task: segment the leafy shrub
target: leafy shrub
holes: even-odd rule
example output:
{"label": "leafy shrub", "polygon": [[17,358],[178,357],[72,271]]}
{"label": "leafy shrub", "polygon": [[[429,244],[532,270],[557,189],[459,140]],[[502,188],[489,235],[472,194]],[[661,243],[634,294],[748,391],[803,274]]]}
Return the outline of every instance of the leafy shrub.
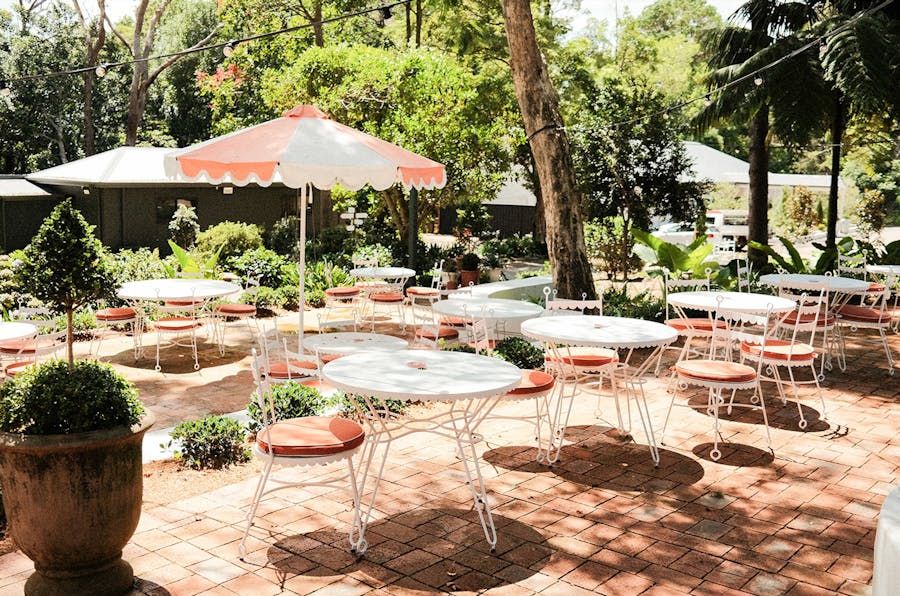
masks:
{"label": "leafy shrub", "polygon": [[550,276],[552,272],[549,261],[545,261],[540,269],[525,271],[521,272],[516,275],[516,278],[519,279],[529,278],[541,276]]}
{"label": "leafy shrub", "polygon": [[307,263],[305,279],[305,287],[307,291],[314,290],[319,290],[323,292],[327,289],[332,287],[353,285],[355,280],[347,271],[326,261],[319,261],[311,264]]}
{"label": "leafy shrub", "polygon": [[307,254],[312,255],[317,259],[328,260],[337,262],[346,267],[352,265],[348,255],[353,254],[356,248],[349,231],[343,226],[335,226],[322,229],[315,238],[311,239],[307,242]]}
{"label": "leafy shrub", "polygon": [[478,351],[473,347],[465,344],[459,344],[443,348],[446,351],[457,352],[470,353],[474,354]]}
{"label": "leafy shrub", "polygon": [[197,236],[197,249],[202,253],[208,255],[214,254],[221,249],[219,259],[223,262],[227,262],[233,257],[239,256],[243,253],[264,246],[259,226],[250,224],[226,221],[208,228]]}
{"label": "leafy shrub", "polygon": [[183,204],[178,206],[168,225],[169,234],[169,238],[179,246],[190,248],[194,246],[197,236],[200,231],[195,208]]}
{"label": "leafy shrub", "polygon": [[885,199],[884,194],[878,190],[865,190],[859,200],[853,214],[857,222],[859,227],[866,236],[879,232],[885,226]]}
{"label": "leafy shrub", "polygon": [[[319,415],[323,413],[327,407],[334,405],[335,400],[325,398],[317,389],[305,386],[292,381],[272,385],[270,391],[276,418],[278,420],[309,416]],[[251,432],[258,432],[263,426],[262,416],[257,399],[257,394],[253,393],[246,411],[250,419],[247,426]]]}
{"label": "leafy shrub", "polygon": [[461,257],[459,265],[460,270],[465,271],[477,271],[479,268],[481,260],[477,254],[471,252],[467,252]]}
{"label": "leafy shrub", "polygon": [[492,218],[487,209],[478,199],[472,198],[468,198],[457,207],[456,212],[457,219],[456,224],[455,234],[460,237],[482,237],[488,232],[490,224]]}
{"label": "leafy shrub", "polygon": [[[316,288],[305,291],[304,299],[307,305],[313,308],[320,308],[324,306],[326,301],[326,295],[324,291]],[[299,302],[299,293],[297,296],[296,302]]]}
{"label": "leafy shrub", "polygon": [[165,278],[167,272],[156,248],[152,250],[144,247],[135,249],[122,249],[110,256],[110,264],[118,286],[129,281]]}
{"label": "leafy shrub", "polygon": [[[298,310],[299,306],[299,288],[295,285],[284,285],[277,289],[277,296],[279,307],[289,310]],[[324,306],[324,292],[322,292],[322,303]],[[309,299],[305,300],[309,305]]]}
{"label": "leafy shrub", "polygon": [[264,286],[260,286],[256,296],[256,304],[258,308],[272,309],[280,306],[280,301],[281,297],[277,289]]}
{"label": "leafy shrub", "polygon": [[596,219],[586,223],[584,227],[585,240],[588,257],[596,262],[601,270],[607,273],[608,278],[612,279],[620,275],[624,277],[640,267],[641,261],[632,251],[634,244],[634,237],[629,234],[627,245],[624,236],[624,221],[621,216],[603,218],[602,220]]}
{"label": "leafy shrub", "polygon": [[813,192],[807,187],[800,185],[789,191],[785,189],[783,193],[781,207],[782,215],[781,228],[790,234],[797,236],[805,236],[815,229],[818,223],[816,211],[816,198]]}
{"label": "leafy shrub", "polygon": [[359,247],[352,256],[352,260],[359,260],[378,259],[378,266],[388,266],[392,264],[392,254],[389,248],[380,244],[372,244]]}
{"label": "leafy shrub", "polygon": [[218,415],[208,415],[202,419],[184,422],[175,427],[170,433],[171,440],[181,440],[180,450],[176,451],[176,457],[180,459],[185,466],[196,469],[219,469],[235,464],[250,461],[251,453],[244,440],[244,431],[241,424],[233,419]]}
{"label": "leafy shrub", "polygon": [[15,259],[11,253],[10,255],[0,255],[0,308],[7,312],[15,308],[21,295],[21,290],[15,279],[14,267]]}
{"label": "leafy shrub", "polygon": [[542,349],[519,337],[508,337],[497,343],[492,354],[497,357],[513,364],[522,369],[539,369],[543,366],[544,360],[544,354]]}
{"label": "leafy shrub", "polygon": [[[402,414],[406,411],[407,403],[401,400],[392,400],[394,399],[383,400],[379,398],[370,398],[371,403],[382,416],[389,416]],[[340,398],[342,411],[349,413],[353,418],[358,418],[358,412],[361,410],[367,412],[368,408],[363,398],[357,395],[340,394]]]}
{"label": "leafy shrub", "polygon": [[227,265],[230,270],[244,279],[258,279],[261,286],[278,288],[284,284],[283,271],[287,263],[286,259],[274,251],[266,248],[259,247],[227,260]]}
{"label": "leafy shrub", "polygon": [[662,299],[652,295],[646,290],[642,291],[634,296],[629,296],[626,285],[619,287],[612,287],[603,292],[603,309],[604,315],[643,319],[650,321],[662,322],[665,318],[665,305]]}
{"label": "leafy shrub", "polygon": [[137,391],[133,384],[117,373],[111,366],[93,361],[76,361],[70,371],[65,361],[50,360],[25,369],[0,387],[0,431],[40,435],[75,433],[106,429],[124,425],[131,426],[138,422],[144,412],[143,404],[137,399]]}
{"label": "leafy shrub", "polygon": [[266,235],[266,247],[283,256],[289,257],[293,255],[298,240],[299,218],[296,216],[291,215],[283,217],[274,223]]}

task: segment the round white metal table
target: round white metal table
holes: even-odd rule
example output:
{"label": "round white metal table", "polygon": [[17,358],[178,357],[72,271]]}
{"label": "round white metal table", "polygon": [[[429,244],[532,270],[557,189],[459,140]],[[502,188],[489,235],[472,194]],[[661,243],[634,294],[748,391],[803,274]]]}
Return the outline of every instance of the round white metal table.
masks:
{"label": "round white metal table", "polygon": [[14,341],[34,336],[38,333],[37,327],[33,324],[21,322],[0,322],[0,342]]}
{"label": "round white metal table", "polygon": [[[526,337],[541,341],[546,351],[560,362],[574,362],[571,354],[567,353],[568,347],[590,347],[617,350],[628,350],[626,357],[618,364],[612,363],[622,375],[626,391],[632,393],[625,398],[635,400],[654,463],[659,465],[659,455],[654,436],[642,383],[638,381],[655,359],[659,350],[675,341],[678,335],[676,330],[663,324],[639,319],[604,316],[570,316],[566,317],[546,317],[530,319],[522,323],[521,330]],[[558,461],[568,419],[574,402],[575,382],[569,391],[560,393],[553,415],[545,455],[549,464]],[[650,348],[654,350],[638,368],[628,365],[633,349]],[[620,432],[625,432],[625,426],[616,400]],[[609,374],[614,397],[617,391],[615,374]],[[568,408],[564,403],[567,399]]]}
{"label": "round white metal table", "polygon": [[241,292],[241,287],[236,284],[220,280],[188,279],[175,278],[177,279],[158,279],[127,282],[118,289],[117,296],[122,299],[127,300],[207,300]]}
{"label": "round white metal table", "polygon": [[764,315],[771,309],[771,313],[780,313],[789,312],[796,308],[796,302],[790,299],[771,295],[752,293],[704,291],[688,291],[668,293],[667,301],[670,305],[678,307],[713,312],[720,309],[735,313],[754,315]]}
{"label": "round white metal table", "polygon": [[[498,359],[468,353],[420,350],[365,352],[351,354],[326,364],[321,371],[325,380],[342,391],[360,396],[362,400],[354,400],[367,426],[367,439],[364,445],[359,473],[360,512],[355,517],[357,527],[352,530],[362,540],[374,506],[374,502],[392,441],[413,433],[426,432],[455,439],[485,536],[492,549],[496,546],[496,532],[474,442],[474,435],[477,425],[493,408],[499,396],[518,386],[521,380],[521,371],[513,365]],[[449,403],[449,408],[418,409],[401,417],[387,416],[379,401],[385,399],[412,401],[436,401]],[[372,491],[367,503],[363,503],[367,479],[372,476]],[[380,457],[382,462],[372,465],[375,457]]]}
{"label": "round white metal table", "polygon": [[327,354],[339,354],[346,355],[368,351],[393,351],[404,350],[409,347],[408,340],[384,334],[353,332],[337,332],[306,336],[304,340],[304,348],[309,351]]}
{"label": "round white metal table", "polygon": [[521,321],[541,316],[545,312],[543,307],[537,304],[518,300],[505,299],[475,298],[459,297],[437,302],[432,305],[433,311],[441,315],[461,318],[469,320],[483,318],[490,323],[497,335],[505,335],[518,333]]}
{"label": "round white metal table", "polygon": [[847,277],[812,274],[767,274],[760,277],[759,281],[764,284],[775,287],[781,286],[799,290],[808,289],[811,284],[824,284],[829,292],[838,292],[846,294],[851,294],[865,292],[870,285],[866,281]]}
{"label": "round white metal table", "polygon": [[867,272],[880,275],[900,277],[900,265],[867,265],[866,268]]}
{"label": "round white metal table", "polygon": [[891,596],[895,595],[900,584],[900,486],[896,486],[887,496],[881,509],[876,531],[874,550],[874,563],[872,583],[872,596]]}

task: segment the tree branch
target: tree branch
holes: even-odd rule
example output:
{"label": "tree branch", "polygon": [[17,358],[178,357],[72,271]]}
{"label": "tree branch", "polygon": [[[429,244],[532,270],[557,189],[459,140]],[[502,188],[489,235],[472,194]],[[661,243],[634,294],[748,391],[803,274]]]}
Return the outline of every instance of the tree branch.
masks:
{"label": "tree branch", "polygon": [[[171,66],[176,62],[188,54],[181,54],[174,56],[172,56],[151,72],[147,77],[146,86],[149,87],[163,71]],[[217,26],[204,38],[186,50],[184,52],[189,52],[193,50],[198,49],[206,45],[217,34],[219,27]]]}

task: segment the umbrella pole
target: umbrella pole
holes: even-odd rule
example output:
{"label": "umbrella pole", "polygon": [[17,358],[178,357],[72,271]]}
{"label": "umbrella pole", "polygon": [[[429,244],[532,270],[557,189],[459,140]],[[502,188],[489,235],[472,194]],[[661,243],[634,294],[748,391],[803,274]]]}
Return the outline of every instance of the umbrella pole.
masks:
{"label": "umbrella pole", "polygon": [[305,182],[299,189],[300,217],[300,261],[298,269],[299,273],[299,318],[298,341],[298,354],[303,354],[304,321],[305,301],[305,282],[306,260],[305,248],[306,240],[306,221],[307,185]]}

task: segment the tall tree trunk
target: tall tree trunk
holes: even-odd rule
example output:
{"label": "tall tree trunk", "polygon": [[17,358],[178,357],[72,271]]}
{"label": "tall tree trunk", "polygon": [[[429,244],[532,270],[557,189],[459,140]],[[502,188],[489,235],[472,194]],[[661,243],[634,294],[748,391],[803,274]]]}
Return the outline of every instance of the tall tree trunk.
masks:
{"label": "tall tree trunk", "polygon": [[[749,240],[764,244],[768,244],[768,163],[769,159],[767,143],[769,124],[769,110],[767,105],[763,105],[751,119],[749,127],[749,209],[748,225],[749,229]],[[766,253],[752,248],[748,248],[748,259],[758,266],[766,265],[767,260]]]}
{"label": "tall tree trunk", "polygon": [[84,82],[83,91],[83,109],[84,131],[84,150],[86,156],[90,156],[96,153],[95,138],[96,140],[96,132],[93,121],[93,109],[92,102],[95,72],[91,71],[87,71],[82,74]]}
{"label": "tall tree trunk", "polygon": [[534,240],[542,243],[546,242],[546,223],[544,209],[544,202],[539,179],[536,174],[536,167],[533,156],[529,149],[529,155],[531,162],[531,169],[529,176],[532,180],[532,184],[536,201],[535,206],[532,232]]}
{"label": "tall tree trunk", "polygon": [[126,136],[125,145],[132,146],[136,145],[138,131],[146,106],[147,87],[146,83],[147,77],[147,70],[146,61],[134,63],[134,71],[130,88],[128,108],[126,118]]}
{"label": "tall tree trunk", "polygon": [[838,216],[838,180],[840,172],[841,152],[842,139],[845,126],[845,119],[844,108],[841,94],[837,93],[835,97],[834,111],[832,116],[831,129],[832,158],[831,171],[831,177],[828,202],[827,229],[826,248],[836,247],[836,228]]}
{"label": "tall tree trunk", "polygon": [[421,35],[422,29],[423,9],[421,0],[415,0],[416,9],[415,36],[415,47],[417,48],[421,47]]}
{"label": "tall tree trunk", "polygon": [[322,21],[322,5],[321,1],[317,1],[314,5],[313,25],[314,37],[314,42],[317,47],[324,47],[324,37]]}
{"label": "tall tree trunk", "polygon": [[575,298],[585,294],[588,299],[596,299],[596,292],[585,247],[583,221],[570,148],[559,109],[558,98],[538,47],[529,0],[502,0],[506,31],[510,52],[510,63],[516,95],[530,143],[540,184],[546,222],[546,236],[554,283],[561,297]]}

